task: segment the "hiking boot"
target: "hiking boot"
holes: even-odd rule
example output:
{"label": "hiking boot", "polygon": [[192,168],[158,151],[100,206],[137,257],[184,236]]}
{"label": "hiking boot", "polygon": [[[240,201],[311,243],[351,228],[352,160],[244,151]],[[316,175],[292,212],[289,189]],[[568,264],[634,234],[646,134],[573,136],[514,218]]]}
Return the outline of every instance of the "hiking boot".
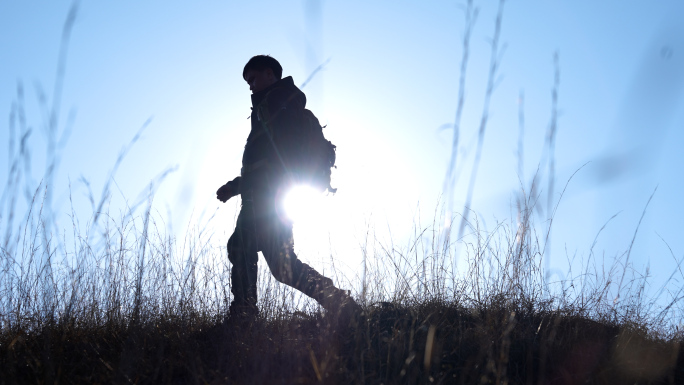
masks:
{"label": "hiking boot", "polygon": [[226,315],[223,322],[224,326],[242,328],[252,325],[257,320],[259,313],[258,309],[256,306],[244,304],[239,304],[232,302]]}
{"label": "hiking boot", "polygon": [[320,303],[326,311],[326,315],[333,317],[338,326],[345,328],[357,328],[363,315],[363,310],[349,294],[348,292],[334,287],[329,287],[323,290],[323,299]]}
{"label": "hiking boot", "polygon": [[353,329],[357,329],[361,325],[364,318],[364,314],[363,310],[360,305],[355,302],[353,298],[349,297],[350,299],[341,305],[338,311],[339,325],[343,327],[347,327]]}

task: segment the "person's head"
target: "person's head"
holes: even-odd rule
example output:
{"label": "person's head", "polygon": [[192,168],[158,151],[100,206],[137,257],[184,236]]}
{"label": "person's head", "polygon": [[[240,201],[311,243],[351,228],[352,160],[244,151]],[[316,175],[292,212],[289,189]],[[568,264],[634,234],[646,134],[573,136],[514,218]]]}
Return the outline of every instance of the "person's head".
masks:
{"label": "person's head", "polygon": [[258,55],[253,57],[248,61],[243,70],[243,78],[249,85],[252,93],[256,93],[266,88],[282,78],[282,67],[276,59],[267,55]]}

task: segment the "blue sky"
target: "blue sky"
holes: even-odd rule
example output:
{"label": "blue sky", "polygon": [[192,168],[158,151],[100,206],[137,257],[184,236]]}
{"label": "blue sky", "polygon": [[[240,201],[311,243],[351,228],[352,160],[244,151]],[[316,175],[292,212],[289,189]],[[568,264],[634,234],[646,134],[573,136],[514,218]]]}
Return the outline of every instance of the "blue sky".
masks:
{"label": "blue sky", "polygon": [[[81,2],[69,46],[60,122],[63,128],[70,110],[77,112],[72,134],[63,149],[56,181],[55,206],[67,210],[69,177],[77,210],[87,216],[89,208],[83,186],[75,181],[83,175],[98,194],[121,149],[151,116],[151,123],[125,159],[115,178],[121,195],[133,201],[152,178],[171,166],[178,169],[166,178],[155,197],[155,205],[178,230],[201,213],[216,214],[212,224],[220,244],[232,233],[237,200],[224,205],[215,200],[214,190],[239,173],[241,153],[249,128],[249,89],[240,76],[245,62],[254,54],[269,54],[279,59],[285,70],[300,85],[319,64],[331,60],[304,89],[311,108],[328,127],[325,135],[338,146],[337,196],[325,198],[320,211],[329,215],[324,225],[298,224],[295,229],[301,256],[327,253],[321,249],[331,244],[352,268],[359,259],[359,235],[369,221],[390,228],[399,239],[408,233],[420,206],[422,222],[429,222],[437,204],[450,150],[451,132],[439,128],[454,121],[464,18],[459,2],[451,1],[302,1],[201,2],[155,1]],[[655,278],[669,276],[675,265],[664,239],[678,259],[684,254],[684,210],[681,166],[684,159],[678,148],[683,141],[684,27],[679,26],[684,7],[680,1],[553,1],[541,3],[510,1],[505,4],[501,40],[507,47],[500,66],[501,81],[493,96],[472,208],[478,212],[487,228],[514,217],[513,199],[518,187],[517,160],[519,94],[525,92],[524,180],[527,185],[543,157],[544,140],[550,120],[555,51],[560,57],[559,117],[556,144],[556,201],[570,175],[590,161],[569,184],[556,213],[552,236],[552,266],[564,266],[569,256],[586,256],[599,229],[616,213],[621,213],[605,228],[594,251],[609,258],[626,251],[650,195],[658,186],[636,238],[631,260],[639,267],[649,265]],[[40,136],[41,114],[36,90],[40,85],[51,99],[61,32],[71,2],[1,1],[0,6],[0,116],[8,117],[19,81],[24,85],[28,121],[36,130],[30,139],[34,150],[34,181],[42,179],[44,139]],[[478,1],[480,12],[472,37],[461,136],[463,173],[454,198],[459,211],[463,204],[483,101],[497,1]],[[6,117],[0,131],[2,149],[9,143]],[[7,180],[7,156],[0,157],[0,179]]]}

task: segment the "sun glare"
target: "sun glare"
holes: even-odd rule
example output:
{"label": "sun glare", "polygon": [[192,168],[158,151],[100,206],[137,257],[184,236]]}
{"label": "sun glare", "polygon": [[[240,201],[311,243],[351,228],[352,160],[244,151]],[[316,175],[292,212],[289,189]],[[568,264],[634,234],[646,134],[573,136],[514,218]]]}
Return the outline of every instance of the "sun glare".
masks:
{"label": "sun glare", "polygon": [[315,219],[320,212],[322,203],[322,193],[307,185],[297,185],[291,189],[285,196],[283,203],[283,207],[286,215],[295,223],[305,221],[315,220]]}

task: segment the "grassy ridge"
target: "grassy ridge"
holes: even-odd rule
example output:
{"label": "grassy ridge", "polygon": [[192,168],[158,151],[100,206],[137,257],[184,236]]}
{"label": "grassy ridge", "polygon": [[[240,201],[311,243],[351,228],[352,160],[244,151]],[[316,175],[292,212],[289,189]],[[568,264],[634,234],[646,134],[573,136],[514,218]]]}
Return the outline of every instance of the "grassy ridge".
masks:
{"label": "grassy ridge", "polygon": [[[631,384],[635,383],[676,384],[684,382],[681,288],[671,289],[669,301],[646,298],[647,278],[616,262],[599,274],[588,264],[578,276],[569,275],[566,281],[550,283],[542,267],[544,245],[531,219],[513,226],[502,224],[490,232],[479,229],[476,216],[467,235],[454,243],[443,237],[440,217],[427,227],[415,227],[415,237],[405,247],[389,246],[377,239],[365,245],[364,273],[340,286],[351,287],[366,310],[365,320],[354,329],[339,328],[311,302],[274,280],[267,270],[260,270],[259,301],[262,316],[251,325],[224,324],[223,315],[231,298],[229,267],[223,246],[213,246],[211,236],[199,231],[188,235],[181,246],[167,235],[148,202],[116,218],[100,213],[83,234],[74,225],[73,246],[53,242],[43,223],[47,220],[39,188],[26,215],[3,249],[3,269],[0,273],[0,384],[53,383],[364,383],[369,384],[457,383],[536,384],[559,383]],[[467,265],[460,273],[453,265],[458,246]]]}
{"label": "grassy ridge", "polygon": [[254,384],[362,383],[371,384],[415,383],[606,384],[681,384],[684,380],[684,344],[673,340],[657,339],[635,326],[593,321],[569,310],[541,310],[531,303],[522,306],[508,303],[505,298],[498,298],[476,308],[464,308],[455,303],[430,302],[406,307],[383,302],[367,309],[367,319],[356,329],[335,329],[321,313],[309,314],[300,313],[271,320],[260,319],[249,325],[224,325],[217,318],[196,315],[191,319],[153,320],[134,325],[111,323],[100,327],[54,323],[32,333],[5,330],[0,341],[1,383],[138,383],[142,384],[221,383]]}

